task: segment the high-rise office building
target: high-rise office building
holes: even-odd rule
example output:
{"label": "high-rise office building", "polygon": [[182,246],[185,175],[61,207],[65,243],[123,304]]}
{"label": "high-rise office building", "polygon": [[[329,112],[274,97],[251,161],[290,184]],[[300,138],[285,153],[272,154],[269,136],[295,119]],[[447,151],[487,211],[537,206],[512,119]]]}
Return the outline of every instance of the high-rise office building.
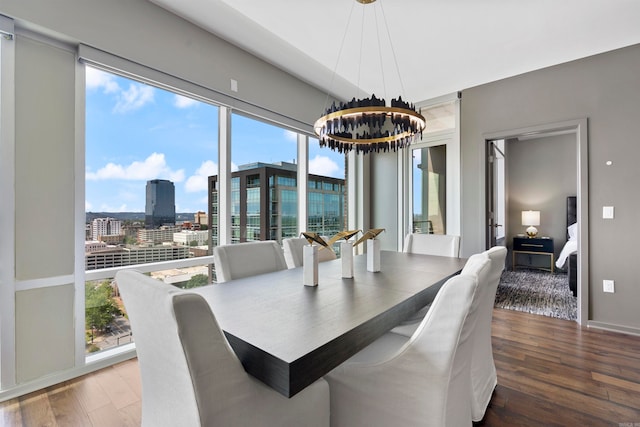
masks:
{"label": "high-rise office building", "polygon": [[175,205],[175,188],[174,183],[168,180],[155,179],[147,181],[146,188],[145,225],[146,229],[153,229],[165,225],[175,225],[176,218]]}
{"label": "high-rise office building", "polygon": [[[297,202],[297,164],[279,162],[274,164],[254,163],[239,166],[239,170],[231,174],[231,239],[233,243],[257,240],[275,240],[281,243],[283,238],[298,237]],[[345,183],[344,179],[313,175],[308,176],[308,231],[317,232],[325,236],[332,236],[345,228]],[[211,233],[211,247],[218,245],[217,227],[218,199],[218,176],[209,176],[209,221]]]}

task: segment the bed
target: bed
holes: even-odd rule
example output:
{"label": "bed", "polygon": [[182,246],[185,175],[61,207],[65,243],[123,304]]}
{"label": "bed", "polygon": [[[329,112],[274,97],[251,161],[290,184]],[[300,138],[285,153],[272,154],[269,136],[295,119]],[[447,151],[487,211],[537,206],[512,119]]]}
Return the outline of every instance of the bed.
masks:
{"label": "bed", "polygon": [[577,226],[577,196],[569,196],[567,199],[566,213],[567,235],[567,241],[560,253],[556,262],[556,267],[560,269],[566,269],[569,277],[569,286],[574,296],[577,296],[577,253],[578,249]]}

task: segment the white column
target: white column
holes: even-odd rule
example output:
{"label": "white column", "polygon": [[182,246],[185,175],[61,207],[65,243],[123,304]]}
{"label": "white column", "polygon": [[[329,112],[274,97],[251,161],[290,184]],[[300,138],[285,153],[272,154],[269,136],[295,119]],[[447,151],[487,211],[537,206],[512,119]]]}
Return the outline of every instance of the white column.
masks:
{"label": "white column", "polygon": [[229,107],[219,106],[218,153],[218,161],[219,165],[218,176],[218,245],[231,244],[231,110]]}
{"label": "white column", "polygon": [[297,134],[297,184],[298,216],[297,221],[299,234],[302,232],[307,231],[308,223],[308,150],[308,136],[301,134]]}

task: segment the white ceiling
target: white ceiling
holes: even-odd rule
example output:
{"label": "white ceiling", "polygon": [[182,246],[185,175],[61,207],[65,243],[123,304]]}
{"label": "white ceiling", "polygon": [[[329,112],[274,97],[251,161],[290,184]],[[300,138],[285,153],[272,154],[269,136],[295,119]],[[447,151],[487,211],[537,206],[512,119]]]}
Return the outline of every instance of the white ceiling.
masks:
{"label": "white ceiling", "polygon": [[[640,43],[640,0],[380,0],[370,5],[363,5],[353,0],[189,0],[150,0],[226,40],[328,92],[348,98],[359,96],[354,87],[388,98],[402,93],[407,101],[418,102],[488,82],[630,45]],[[376,16],[381,23],[376,27]]]}

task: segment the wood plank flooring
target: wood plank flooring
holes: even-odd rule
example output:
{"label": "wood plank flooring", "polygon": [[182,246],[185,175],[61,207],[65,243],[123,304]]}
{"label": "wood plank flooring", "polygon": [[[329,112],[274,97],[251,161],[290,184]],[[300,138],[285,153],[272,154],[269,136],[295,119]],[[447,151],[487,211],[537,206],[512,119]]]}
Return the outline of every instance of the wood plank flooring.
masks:
{"label": "wood plank flooring", "polygon": [[494,358],[498,375],[498,384],[484,420],[476,425],[489,426],[623,426],[640,427],[640,337],[592,329],[582,328],[574,322],[495,308],[492,331]]}
{"label": "wood plank flooring", "polygon": [[0,426],[91,427],[141,426],[141,384],[137,360],[133,359],[104,369],[9,401],[0,403]]}
{"label": "wood plank flooring", "polygon": [[[475,426],[591,426],[640,427],[640,337],[583,328],[572,322],[497,308],[494,312],[493,331],[494,356],[498,375],[498,384],[484,420]],[[140,425],[141,404],[141,388],[137,361],[133,360],[15,399],[0,403],[0,426],[105,426],[112,427]]]}

